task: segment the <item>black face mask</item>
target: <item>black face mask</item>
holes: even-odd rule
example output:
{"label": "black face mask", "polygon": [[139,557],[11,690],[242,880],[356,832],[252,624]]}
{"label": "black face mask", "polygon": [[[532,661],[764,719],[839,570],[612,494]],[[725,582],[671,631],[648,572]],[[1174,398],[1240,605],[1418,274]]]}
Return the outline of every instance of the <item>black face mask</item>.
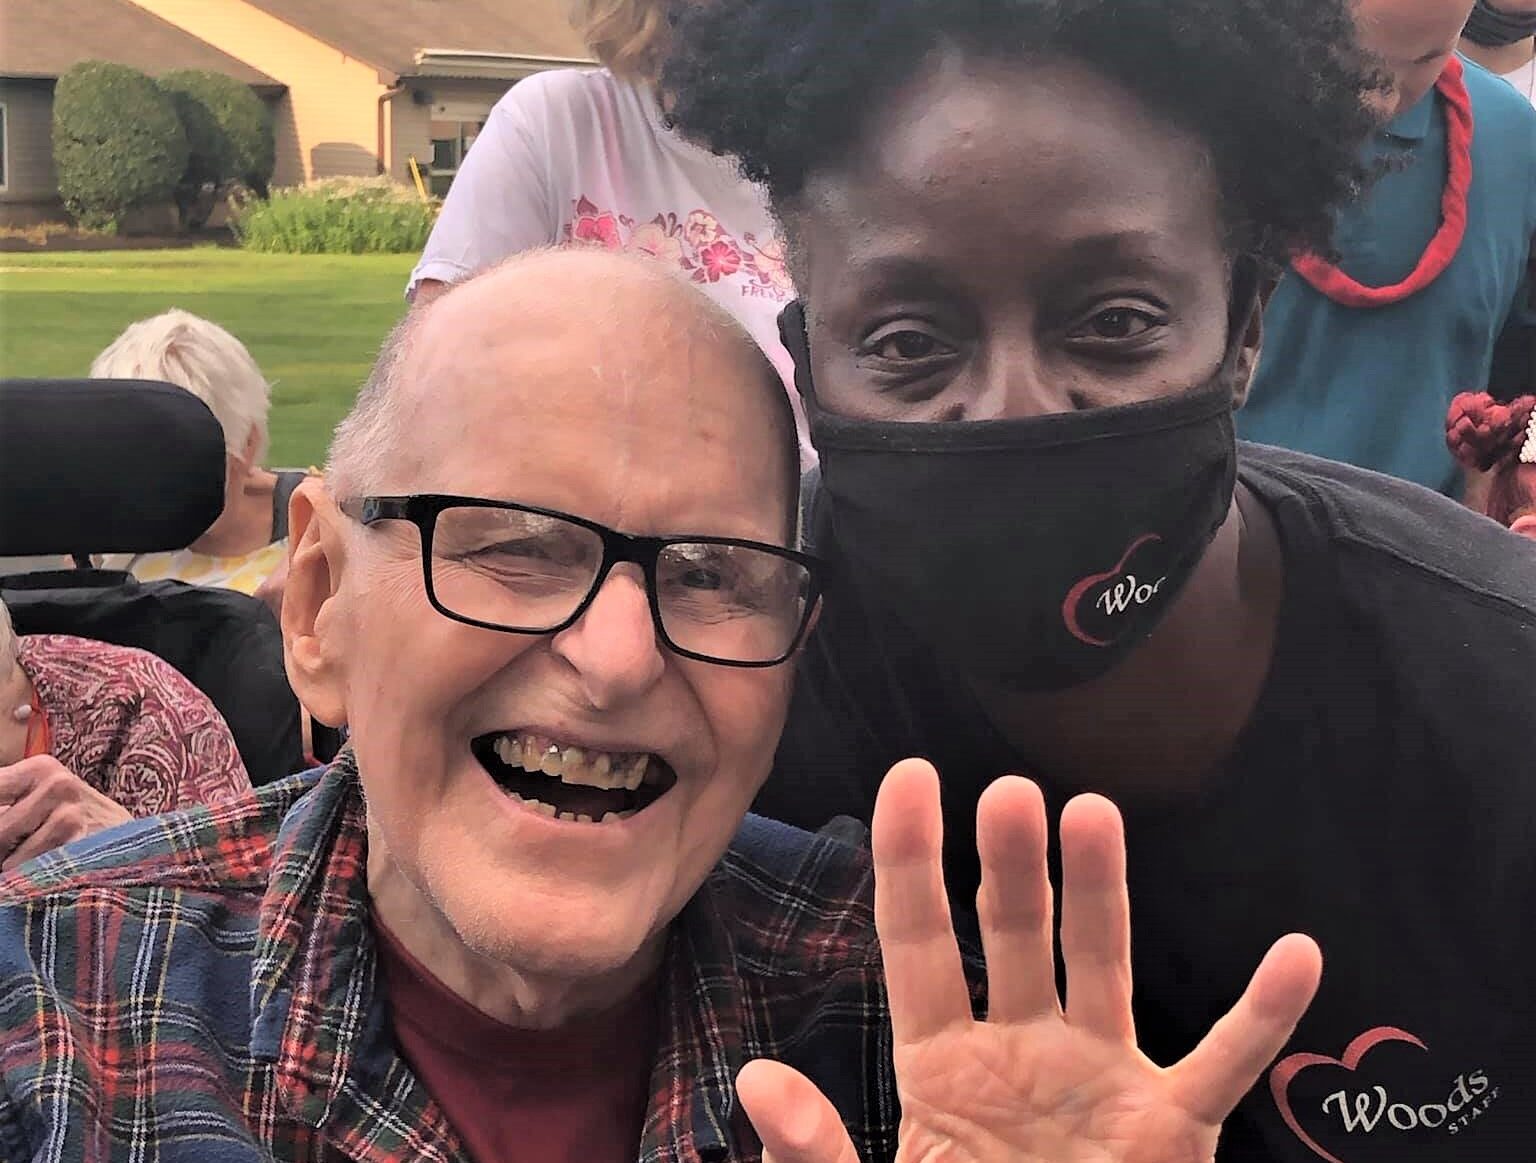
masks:
{"label": "black face mask", "polygon": [[1463,30],[1463,35],[1476,44],[1486,47],[1500,47],[1513,44],[1536,35],[1536,13],[1510,13],[1499,10],[1484,0],[1478,0]]}
{"label": "black face mask", "polygon": [[1185,585],[1229,511],[1237,471],[1230,385],[1238,348],[1254,298],[1254,280],[1246,277],[1227,357],[1210,382],[1176,396],[1121,406],[1019,419],[912,423],[850,419],[825,412],[815,398],[802,306],[792,302],[780,316],[781,337],[795,360],[797,386],[805,402],[835,539],[837,563],[867,599],[905,624],[939,658],[970,679],[1017,691],[1067,688],[1107,672],[1147,637]]}

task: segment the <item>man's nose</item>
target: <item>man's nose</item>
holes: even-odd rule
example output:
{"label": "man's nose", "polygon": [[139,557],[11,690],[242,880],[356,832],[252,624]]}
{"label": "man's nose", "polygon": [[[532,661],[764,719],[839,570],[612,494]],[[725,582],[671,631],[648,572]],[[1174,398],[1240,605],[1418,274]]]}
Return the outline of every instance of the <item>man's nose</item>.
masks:
{"label": "man's nose", "polygon": [[611,709],[643,694],[658,681],[665,667],[642,574],[637,565],[619,564],[610,572],[594,599],[576,623],[554,636],[551,648],[576,670],[589,703],[596,709]]}

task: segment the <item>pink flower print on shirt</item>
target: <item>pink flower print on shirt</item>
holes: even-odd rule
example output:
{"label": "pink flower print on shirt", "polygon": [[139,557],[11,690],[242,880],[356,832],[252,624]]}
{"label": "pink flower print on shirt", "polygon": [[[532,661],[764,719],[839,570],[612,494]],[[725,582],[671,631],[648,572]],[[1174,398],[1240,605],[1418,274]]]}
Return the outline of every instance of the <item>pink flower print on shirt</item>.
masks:
{"label": "pink flower print on shirt", "polygon": [[637,226],[631,235],[626,249],[645,254],[665,262],[683,265],[683,243],[676,235],[675,229],[669,233],[664,216],[659,216],[656,220]]}
{"label": "pink flower print on shirt", "polygon": [[770,287],[784,298],[793,296],[794,290],[787,266],[782,242],[776,238],[770,238],[760,243],[751,234],[744,237],[748,248],[747,260],[760,285]]}
{"label": "pink flower print on shirt", "polygon": [[704,281],[717,282],[723,277],[735,274],[742,267],[742,253],[730,240],[722,239],[711,243],[701,249],[699,253],[699,268],[694,275],[695,281]]}
{"label": "pink flower print on shirt", "polygon": [[577,218],[567,229],[567,236],[574,241],[595,244],[610,250],[618,250],[624,248],[619,220],[610,212],[599,212],[597,207],[585,198],[580,198],[576,204]]}
{"label": "pink flower print on shirt", "polygon": [[684,236],[689,245],[699,251],[719,240],[729,238],[728,234],[724,231],[715,215],[704,209],[695,209],[688,215],[684,229]]}
{"label": "pink flower print on shirt", "polygon": [[783,302],[794,295],[780,240],[771,236],[760,242],[749,232],[738,242],[709,210],[695,209],[682,218],[675,212],[665,212],[637,225],[631,217],[604,210],[583,195],[572,202],[572,218],[562,229],[565,242],[647,254],[666,263],[674,264],[696,283],[735,283],[743,294]]}

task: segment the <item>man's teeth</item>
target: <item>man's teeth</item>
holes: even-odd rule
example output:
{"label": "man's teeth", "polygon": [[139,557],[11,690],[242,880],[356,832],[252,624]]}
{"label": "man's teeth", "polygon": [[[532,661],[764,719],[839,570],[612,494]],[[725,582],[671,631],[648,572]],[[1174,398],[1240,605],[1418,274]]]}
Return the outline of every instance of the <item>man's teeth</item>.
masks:
{"label": "man's teeth", "polygon": [[604,823],[610,820],[625,820],[635,815],[637,810],[613,811],[604,813],[599,820],[588,814],[559,811],[551,804],[535,799],[529,799],[511,791],[504,793],[511,799],[547,817],[575,822],[590,823]]}
{"label": "man's teeth", "polygon": [[514,735],[500,735],[493,746],[499,759],[508,765],[520,767],[529,772],[540,772],[556,777],[565,783],[608,789],[636,790],[645,780],[652,756],[647,753],[614,754],[572,746],[562,746],[537,736],[519,733]]}

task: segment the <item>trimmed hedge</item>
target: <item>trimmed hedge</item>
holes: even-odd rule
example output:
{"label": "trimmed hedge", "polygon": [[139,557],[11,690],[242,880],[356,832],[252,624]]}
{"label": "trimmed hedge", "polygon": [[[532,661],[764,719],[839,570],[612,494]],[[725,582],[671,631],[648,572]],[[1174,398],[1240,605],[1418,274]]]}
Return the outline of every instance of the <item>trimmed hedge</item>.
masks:
{"label": "trimmed hedge", "polygon": [[147,75],[126,66],[100,61],[86,61],[72,67],[59,78],[54,95],[52,137],[59,190],[68,211],[88,229],[116,230],[124,214],[135,206],[166,201],[187,169],[190,153],[187,136],[171,100]]}
{"label": "trimmed hedge", "polygon": [[274,190],[268,200],[252,202],[239,213],[232,225],[245,248],[261,252],[311,254],[408,253],[422,250],[435,220],[436,204],[422,202],[415,193],[384,178],[370,179],[333,179],[302,187]]}
{"label": "trimmed hedge", "polygon": [[225,74],[201,70],[175,70],[160,77],[160,85],[178,101],[178,110],[186,110],[195,104],[200,110],[191,116],[200,119],[205,115],[220,138],[214,153],[221,164],[220,174],[214,180],[220,183],[242,182],[264,196],[272,176],[275,164],[275,138],[270,109],[247,85]]}
{"label": "trimmed hedge", "polygon": [[196,93],[178,85],[172,76],[160,79],[160,85],[175,108],[187,137],[189,154],[187,166],[173,192],[181,225],[185,228],[201,226],[211,213],[217,191],[234,177],[233,145],[212,111]]}

